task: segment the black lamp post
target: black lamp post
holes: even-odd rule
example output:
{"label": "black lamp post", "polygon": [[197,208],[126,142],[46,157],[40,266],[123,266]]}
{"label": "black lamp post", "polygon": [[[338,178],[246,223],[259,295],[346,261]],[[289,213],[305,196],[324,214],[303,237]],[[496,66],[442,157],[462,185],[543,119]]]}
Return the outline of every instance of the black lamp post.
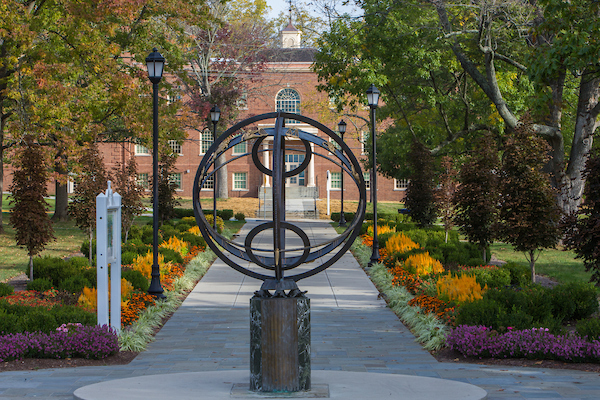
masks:
{"label": "black lamp post", "polygon": [[[347,225],[345,218],[344,207],[344,175],[343,164],[341,170],[341,209],[340,216],[339,227],[346,227]],[[347,125],[343,119],[338,124],[338,129],[342,142],[343,142],[346,129]],[[343,152],[342,148],[339,150]]]}
{"label": "black lamp post", "polygon": [[[216,206],[217,192],[217,163],[215,158],[214,167],[215,172],[213,176],[213,229],[217,232],[217,210]],[[214,105],[210,111],[210,115],[213,126],[213,141],[217,140],[216,139],[216,127],[220,117],[220,110],[218,106]]]}
{"label": "black lamp post", "polygon": [[373,207],[373,226],[374,230],[373,237],[372,255],[368,265],[371,266],[379,261],[380,257],[379,252],[379,245],[377,235],[377,175],[376,152],[376,121],[375,116],[379,98],[380,92],[372,83],[366,92],[371,114],[371,127],[372,149],[372,156],[371,191]]}
{"label": "black lamp post", "polygon": [[159,145],[158,136],[158,85],[162,77],[165,62],[165,58],[154,48],[152,53],[146,59],[149,79],[153,85],[153,262],[151,274],[151,281],[148,293],[159,299],[163,299],[166,297],[163,293],[164,291],[160,282],[160,269],[158,259],[158,232],[159,228],[158,213],[158,149]]}

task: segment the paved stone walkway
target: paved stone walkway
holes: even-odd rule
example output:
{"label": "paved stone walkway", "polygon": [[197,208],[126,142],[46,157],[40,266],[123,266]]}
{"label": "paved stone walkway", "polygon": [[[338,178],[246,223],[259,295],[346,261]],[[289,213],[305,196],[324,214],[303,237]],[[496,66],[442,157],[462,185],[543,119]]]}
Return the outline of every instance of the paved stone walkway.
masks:
{"label": "paved stone walkway", "polygon": [[[449,379],[474,384],[488,391],[488,399],[600,399],[600,378],[599,374],[567,370],[500,367],[455,363],[439,363],[416,343],[413,336],[378,297],[378,292],[350,254],[346,254],[332,267],[320,274],[299,282],[300,289],[308,290],[312,311],[312,372],[314,377],[322,370],[392,373]],[[249,299],[261,283],[233,270],[217,260],[179,309],[156,336],[156,341],[128,365],[105,367],[85,367],[49,370],[0,372],[0,399],[7,399],[72,399],[72,394],[77,388],[101,381],[144,375],[156,375],[182,372],[232,370],[248,370],[249,358]],[[311,221],[300,224],[311,238],[321,240],[337,235],[329,225],[321,221]],[[236,240],[240,241],[256,222],[249,222]],[[210,394],[199,394],[199,398],[210,398]],[[267,236],[257,239],[268,243]]]}

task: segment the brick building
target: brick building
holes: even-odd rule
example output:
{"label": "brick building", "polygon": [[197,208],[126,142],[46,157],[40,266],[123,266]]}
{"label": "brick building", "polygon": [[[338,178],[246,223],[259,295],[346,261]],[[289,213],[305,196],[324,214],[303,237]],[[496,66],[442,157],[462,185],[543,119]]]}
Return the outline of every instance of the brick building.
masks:
{"label": "brick building", "polygon": [[[369,137],[369,111],[366,107],[358,112],[359,118],[338,116],[330,109],[327,95],[316,90],[317,76],[311,69],[316,49],[299,47],[301,33],[290,23],[281,33],[282,47],[265,51],[267,63],[257,87],[250,91],[241,108],[239,119],[280,110],[304,115],[320,122],[337,132],[337,124],[342,118],[349,124],[344,139],[359,161],[365,159],[364,142]],[[175,173],[171,177],[178,186],[178,196],[191,197],[195,175],[204,154],[213,141],[211,128],[188,131],[188,138],[181,143],[170,141],[169,145],[178,156]],[[296,176],[286,179],[286,187],[296,187],[311,193],[317,198],[323,199],[327,197],[328,175],[329,170],[330,199],[340,199],[341,175],[340,168],[323,158],[315,155],[306,170]],[[227,168],[228,197],[247,197],[256,198],[268,191],[271,184],[270,177],[260,172],[253,164],[250,155],[228,163]],[[149,189],[148,183],[152,176],[152,150],[141,145],[130,143],[102,143],[100,148],[108,171],[118,163],[134,154],[137,163],[138,182]],[[404,197],[407,182],[378,176],[378,201],[401,201]],[[286,169],[293,169],[304,160],[303,151],[291,151],[286,154]],[[357,200],[358,192],[351,179],[345,177],[344,200]],[[286,125],[326,138],[324,134],[312,126],[296,121],[287,121]],[[237,146],[226,153],[226,159],[251,152],[252,141]],[[213,197],[211,181],[201,191],[201,197]],[[269,128],[274,126],[275,120],[259,123],[256,128]],[[370,182],[368,170],[364,172],[368,195],[370,192]],[[326,149],[312,147],[315,153],[328,156]],[[264,165],[268,167],[268,152],[263,152]],[[268,138],[263,144],[265,150],[269,145]],[[323,120],[323,115],[328,115],[328,121]],[[10,184],[10,171],[6,179]],[[302,145],[298,142],[298,148],[303,149]]]}

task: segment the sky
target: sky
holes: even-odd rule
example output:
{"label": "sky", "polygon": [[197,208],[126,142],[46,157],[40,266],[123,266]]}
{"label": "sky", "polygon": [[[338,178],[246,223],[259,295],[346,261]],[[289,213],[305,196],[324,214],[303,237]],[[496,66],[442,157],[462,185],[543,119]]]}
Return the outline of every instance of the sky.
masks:
{"label": "sky", "polygon": [[[283,0],[267,0],[267,5],[271,7],[271,10],[268,17],[272,19],[277,17],[282,12],[288,13],[289,7],[289,1]],[[292,0],[292,5],[295,5],[297,3],[302,3],[306,4],[308,1],[296,0]],[[345,6],[340,6],[342,10],[349,12],[353,9],[349,6],[343,7]]]}

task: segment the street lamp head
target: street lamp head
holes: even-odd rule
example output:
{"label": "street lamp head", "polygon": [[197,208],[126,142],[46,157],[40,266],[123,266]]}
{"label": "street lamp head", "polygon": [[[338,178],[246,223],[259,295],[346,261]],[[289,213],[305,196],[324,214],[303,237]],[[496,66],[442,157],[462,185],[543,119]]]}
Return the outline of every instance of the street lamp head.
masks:
{"label": "street lamp head", "polygon": [[152,83],[159,83],[162,77],[165,62],[165,58],[160,54],[156,48],[154,48],[152,53],[149,54],[145,61],[146,61],[148,73],[149,78]]}
{"label": "street lamp head", "polygon": [[219,121],[220,117],[220,110],[218,106],[216,105],[214,105],[210,111],[210,113],[211,121],[215,124]]}
{"label": "street lamp head", "polygon": [[338,130],[342,136],[346,131],[346,129],[347,125],[346,122],[342,119],[338,124]]}
{"label": "street lamp head", "polygon": [[368,88],[366,92],[368,101],[370,108],[377,108],[379,99],[380,91],[376,88],[374,84],[371,84],[369,88]]}

